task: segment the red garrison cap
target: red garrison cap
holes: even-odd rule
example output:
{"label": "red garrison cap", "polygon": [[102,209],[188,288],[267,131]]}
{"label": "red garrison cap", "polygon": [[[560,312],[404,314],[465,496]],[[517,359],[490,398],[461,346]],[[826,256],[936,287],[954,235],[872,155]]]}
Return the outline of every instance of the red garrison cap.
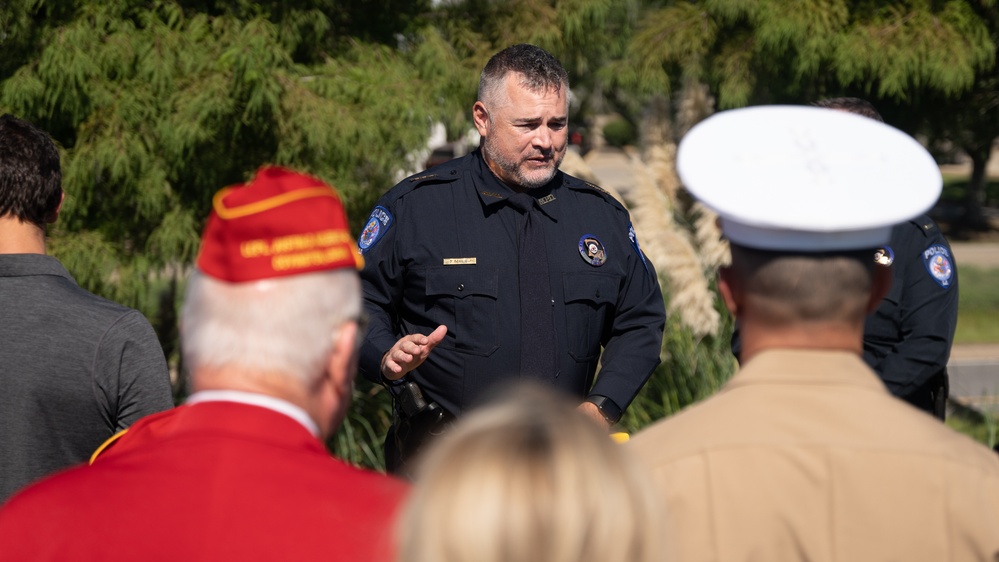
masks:
{"label": "red garrison cap", "polygon": [[359,269],[363,267],[363,260],[351,235],[342,202],[334,189],[319,179],[280,167],[265,166],[247,183],[221,189],[213,199],[213,207],[203,234],[197,266],[203,273],[220,280],[231,282],[245,282],[349,267]]}

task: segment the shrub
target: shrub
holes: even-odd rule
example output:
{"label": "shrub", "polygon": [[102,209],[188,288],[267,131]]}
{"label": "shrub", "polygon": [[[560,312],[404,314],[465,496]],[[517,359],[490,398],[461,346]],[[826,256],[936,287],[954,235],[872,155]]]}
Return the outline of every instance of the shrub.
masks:
{"label": "shrub", "polygon": [[637,135],[635,127],[628,121],[622,118],[618,118],[608,122],[603,128],[603,134],[606,141],[609,145],[620,148],[634,143],[637,139]]}
{"label": "shrub", "polygon": [[731,315],[725,310],[720,298],[715,298],[715,304],[721,315],[722,325],[717,336],[698,337],[682,323],[678,315],[670,314],[667,320],[664,337],[663,360],[627,410],[620,423],[621,429],[633,433],[658,420],[669,416],[717,391],[735,372],[736,362],[730,348],[733,323]]}

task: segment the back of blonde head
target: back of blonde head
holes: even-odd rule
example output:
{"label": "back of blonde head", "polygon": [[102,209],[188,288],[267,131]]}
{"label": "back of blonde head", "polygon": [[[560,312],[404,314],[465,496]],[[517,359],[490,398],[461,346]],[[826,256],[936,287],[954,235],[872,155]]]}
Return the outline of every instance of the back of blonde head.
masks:
{"label": "back of blonde head", "polygon": [[521,388],[501,402],[484,408],[463,419],[453,433],[445,436],[421,463],[412,497],[400,522],[400,561],[408,562],[642,562],[660,559],[659,536],[655,526],[658,519],[644,473],[609,436],[567,403],[537,389]]}

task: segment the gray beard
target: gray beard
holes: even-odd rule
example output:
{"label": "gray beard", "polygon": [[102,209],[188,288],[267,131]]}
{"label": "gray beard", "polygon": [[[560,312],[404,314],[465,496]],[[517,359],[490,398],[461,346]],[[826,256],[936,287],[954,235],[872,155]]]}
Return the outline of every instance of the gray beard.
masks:
{"label": "gray beard", "polygon": [[507,175],[512,178],[517,182],[518,186],[529,190],[539,188],[547,184],[554,178],[557,173],[565,154],[564,151],[555,163],[550,173],[541,181],[534,179],[529,179],[522,174],[519,163],[497,157],[493,151],[487,138],[482,146],[482,151],[488,161],[492,161],[496,165]]}

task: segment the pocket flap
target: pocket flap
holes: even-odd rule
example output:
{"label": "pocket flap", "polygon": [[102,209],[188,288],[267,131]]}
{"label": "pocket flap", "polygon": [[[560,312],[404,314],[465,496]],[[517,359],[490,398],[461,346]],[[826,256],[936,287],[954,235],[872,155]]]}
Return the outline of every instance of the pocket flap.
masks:
{"label": "pocket flap", "polygon": [[497,297],[498,279],[497,271],[493,269],[485,269],[475,266],[447,266],[441,267],[429,268],[427,272],[426,290],[427,296],[435,296],[446,295],[458,298],[463,298],[470,295],[487,296],[495,299]]}
{"label": "pocket flap", "polygon": [[565,297],[565,302],[588,301],[599,304],[606,303],[612,303],[616,301],[618,292],[618,281],[616,277],[610,275],[597,273],[566,273],[563,277],[563,289]]}

